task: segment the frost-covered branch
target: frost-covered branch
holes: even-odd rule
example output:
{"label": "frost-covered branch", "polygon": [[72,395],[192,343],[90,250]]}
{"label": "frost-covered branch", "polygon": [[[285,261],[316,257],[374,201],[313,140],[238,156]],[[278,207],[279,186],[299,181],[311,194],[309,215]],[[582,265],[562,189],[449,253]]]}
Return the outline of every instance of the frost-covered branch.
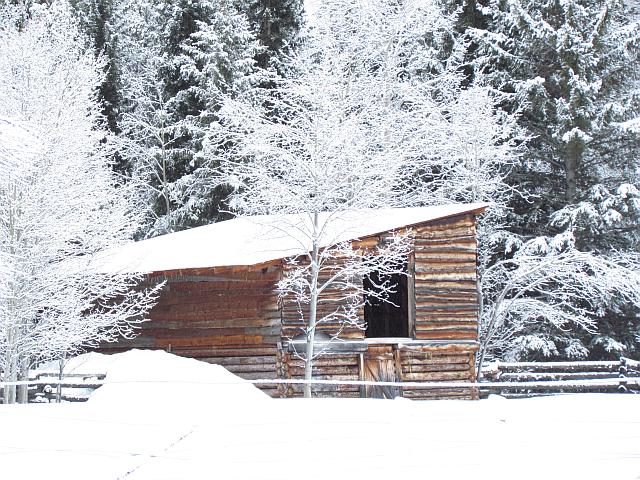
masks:
{"label": "frost-covered branch", "polygon": [[576,250],[568,239],[561,236],[553,239],[538,238],[524,244],[512,258],[499,261],[485,271],[482,278],[482,286],[490,291],[481,319],[481,348],[478,365],[478,374],[486,354],[495,354],[510,348],[515,336],[526,331],[533,324],[546,324],[560,330],[577,327],[591,333],[595,332],[595,317],[602,313],[603,306],[617,302],[640,305],[640,260],[636,254],[620,254],[604,257]]}
{"label": "frost-covered branch", "polygon": [[[140,222],[136,203],[127,188],[119,184],[109,162],[112,153],[95,95],[102,78],[102,60],[84,50],[65,2],[56,2],[51,6],[34,6],[29,19],[17,28],[15,10],[0,10],[0,92],[0,155],[6,168],[0,178],[0,368],[3,378],[10,381],[27,374],[29,368],[38,361],[61,357],[85,347],[132,335],[153,302],[157,289],[138,288],[140,278],[134,275],[103,275],[92,270],[89,259],[98,252],[128,242]],[[5,402],[14,401],[16,391],[5,390]]]}
{"label": "frost-covered branch", "polygon": [[[274,80],[268,90],[256,88],[221,98],[221,108],[206,137],[205,148],[213,174],[211,189],[221,185],[232,190],[229,206],[239,214],[303,214],[307,221],[302,232],[297,225],[291,227],[290,235],[305,239],[299,256],[289,265],[287,277],[281,282],[280,291],[297,301],[305,326],[302,334],[306,335],[305,374],[310,379],[314,336],[317,324],[337,324],[336,338],[346,326],[363,328],[359,315],[364,299],[363,278],[374,272],[392,274],[403,273],[407,249],[403,241],[395,240],[371,255],[326,237],[344,214],[370,208],[418,206],[451,201],[481,201],[498,194],[512,158],[508,157],[515,144],[511,123],[497,114],[494,98],[482,87],[462,94],[456,60],[460,52],[453,38],[453,20],[445,16],[436,2],[415,0],[401,2],[329,0],[323,2],[300,50],[286,59],[283,77]],[[342,306],[328,314],[317,315],[323,292],[338,290]],[[382,300],[396,287],[385,279],[377,288]],[[453,44],[454,53],[446,58],[441,54]],[[326,223],[319,222],[320,214],[330,216]]]}

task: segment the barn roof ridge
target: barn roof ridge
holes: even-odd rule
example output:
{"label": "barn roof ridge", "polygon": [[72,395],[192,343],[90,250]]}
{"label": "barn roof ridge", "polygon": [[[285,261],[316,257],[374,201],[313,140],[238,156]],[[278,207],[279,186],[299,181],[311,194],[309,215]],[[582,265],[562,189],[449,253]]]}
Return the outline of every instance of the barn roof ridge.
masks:
{"label": "barn roof ridge", "polygon": [[[311,224],[311,214],[296,214],[245,216],[135,242],[100,254],[91,261],[93,268],[105,273],[147,273],[233,266],[251,266],[306,253],[311,249],[307,232]],[[327,227],[321,242],[321,248],[342,242],[380,234],[464,214],[480,214],[488,207],[489,203],[475,203],[417,207],[357,210],[342,212],[321,212],[319,221]]]}

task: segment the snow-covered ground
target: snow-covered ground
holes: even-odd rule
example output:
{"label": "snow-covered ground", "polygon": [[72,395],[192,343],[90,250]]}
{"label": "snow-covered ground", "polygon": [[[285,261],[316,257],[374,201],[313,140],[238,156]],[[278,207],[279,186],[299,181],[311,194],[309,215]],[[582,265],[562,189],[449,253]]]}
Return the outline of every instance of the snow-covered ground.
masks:
{"label": "snow-covered ground", "polygon": [[640,479],[640,396],[591,394],[511,400],[495,397],[481,401],[427,401],[355,399],[273,400],[219,367],[158,352],[132,352],[107,359],[96,357],[91,360],[107,369],[107,379],[116,383],[101,387],[86,404],[52,404],[0,406],[0,466],[4,475],[19,474],[26,479],[236,479],[328,478],[413,479]]}

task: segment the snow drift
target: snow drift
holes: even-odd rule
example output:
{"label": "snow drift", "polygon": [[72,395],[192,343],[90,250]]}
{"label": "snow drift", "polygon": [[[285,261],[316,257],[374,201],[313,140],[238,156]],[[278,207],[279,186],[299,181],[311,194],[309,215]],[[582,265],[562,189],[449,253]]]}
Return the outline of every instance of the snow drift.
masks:
{"label": "snow drift", "polygon": [[[224,367],[174,355],[163,351],[131,350],[120,354],[110,355],[114,359],[108,364],[104,358],[95,357],[99,364],[107,364],[105,385],[96,390],[88,400],[91,405],[112,408],[116,405],[126,406],[135,409],[168,409],[178,406],[183,412],[211,409],[222,403],[242,404],[246,402],[262,401],[271,398],[256,387],[226,370]],[[88,362],[84,368],[92,365]]]}

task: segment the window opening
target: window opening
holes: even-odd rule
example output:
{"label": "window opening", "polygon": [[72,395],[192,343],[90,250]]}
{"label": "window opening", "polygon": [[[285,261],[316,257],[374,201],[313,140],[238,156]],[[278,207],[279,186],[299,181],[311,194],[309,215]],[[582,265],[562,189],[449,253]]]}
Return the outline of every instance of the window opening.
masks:
{"label": "window opening", "polygon": [[[375,271],[363,279],[365,294],[364,319],[366,323],[365,336],[369,338],[394,337],[409,337],[408,292],[408,284],[409,278],[406,274],[408,269],[406,263],[403,269],[405,274],[382,275]],[[389,294],[387,302],[376,297],[376,293],[380,292],[379,286],[386,280],[390,281],[393,286],[394,292]]]}

